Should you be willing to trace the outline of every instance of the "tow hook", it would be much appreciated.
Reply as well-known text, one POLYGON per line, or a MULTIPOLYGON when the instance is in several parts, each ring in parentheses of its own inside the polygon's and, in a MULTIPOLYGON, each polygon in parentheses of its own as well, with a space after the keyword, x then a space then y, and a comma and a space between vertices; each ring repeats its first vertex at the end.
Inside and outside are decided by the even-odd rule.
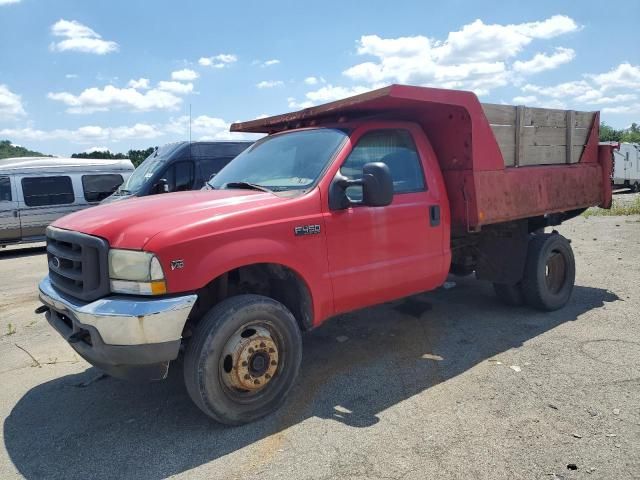
POLYGON ((46 312, 49 311, 49 307, 45 305, 42 305, 35 309, 35 314, 41 314, 46 312))

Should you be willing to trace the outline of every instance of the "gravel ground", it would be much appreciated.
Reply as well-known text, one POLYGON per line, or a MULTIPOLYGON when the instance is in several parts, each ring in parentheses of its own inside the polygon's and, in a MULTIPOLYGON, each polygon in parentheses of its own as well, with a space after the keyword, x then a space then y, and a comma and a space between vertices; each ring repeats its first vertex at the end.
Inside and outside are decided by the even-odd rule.
POLYGON ((640 478, 640 263, 639 259, 640 217, 594 217, 572 219, 558 230, 572 239, 577 261, 576 285, 571 303, 559 312, 545 313, 500 305, 488 285, 470 278, 455 278, 455 286, 334 318, 304 338, 305 353, 300 381, 290 399, 277 414, 253 424, 236 428, 221 427, 205 418, 190 401, 182 385, 179 368, 174 368, 167 382, 136 386, 111 378, 101 378, 98 371, 79 359, 41 316, 35 315, 37 282, 46 272, 43 248, 13 248, 0 252, 0 436, 0 478, 129 479, 193 478, 400 479, 515 479, 576 478, 619 479, 640 478))

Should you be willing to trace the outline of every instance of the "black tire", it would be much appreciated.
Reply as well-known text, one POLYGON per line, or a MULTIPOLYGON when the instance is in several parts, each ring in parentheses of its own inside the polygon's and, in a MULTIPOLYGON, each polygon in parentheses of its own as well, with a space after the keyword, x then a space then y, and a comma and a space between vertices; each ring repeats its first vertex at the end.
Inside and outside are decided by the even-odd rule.
POLYGON ((224 300, 207 312, 199 323, 187 347, 184 362, 184 378, 187 391, 194 402, 203 412, 220 423, 231 425, 239 425, 253 421, 273 412, 282 404, 297 378, 302 357, 302 346, 300 330, 294 317, 286 307, 273 299, 258 295, 240 295, 224 300), (276 347, 276 357, 271 357, 265 350, 266 365, 273 365, 273 358, 277 361, 271 376, 261 377, 265 385, 256 391, 246 390, 229 385, 229 381, 240 367, 240 360, 236 366, 226 362, 233 361, 238 348, 235 344, 233 357, 228 354, 229 342, 234 342, 236 338, 244 342, 256 335, 256 329, 268 331, 276 347))
POLYGON ((640 184, 639 182, 635 182, 632 188, 631 187, 632 192, 636 193, 640 192, 640 184))
POLYGON ((569 240, 557 233, 535 235, 529 242, 527 256, 522 284, 522 290, 526 303, 535 308, 547 311, 553 311, 561 308, 567 303, 571 296, 575 280, 575 260, 569 240))
POLYGON ((515 284, 493 283, 494 290, 498 298, 505 304, 511 306, 521 306, 525 304, 525 301, 522 289, 521 282, 515 284))

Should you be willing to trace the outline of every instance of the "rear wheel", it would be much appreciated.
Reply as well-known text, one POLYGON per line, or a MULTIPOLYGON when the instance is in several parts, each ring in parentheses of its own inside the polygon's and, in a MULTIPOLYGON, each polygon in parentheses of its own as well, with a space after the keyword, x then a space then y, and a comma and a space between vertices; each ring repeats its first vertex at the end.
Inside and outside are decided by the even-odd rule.
POLYGON ((218 422, 233 425, 245 424, 275 411, 283 402, 293 385, 299 370, 302 354, 301 334, 295 319, 288 309, 275 300, 257 295, 242 295, 226 299, 205 314, 196 329, 186 351, 184 365, 184 378, 189 395, 200 409, 218 422))
POLYGON ((542 310, 551 311, 562 308, 568 301, 573 289, 575 278, 575 261, 571 246, 567 239, 557 233, 535 235, 529 242, 527 257, 522 284, 522 290, 525 301, 531 306, 542 310))
POLYGON ((632 191, 636 193, 640 192, 640 183, 636 181, 633 186, 632 189, 632 191))

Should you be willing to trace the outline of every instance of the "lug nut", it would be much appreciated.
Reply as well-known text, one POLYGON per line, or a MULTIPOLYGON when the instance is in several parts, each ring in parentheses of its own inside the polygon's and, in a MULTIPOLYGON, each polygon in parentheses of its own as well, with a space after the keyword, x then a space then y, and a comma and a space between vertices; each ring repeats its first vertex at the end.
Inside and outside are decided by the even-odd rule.
POLYGON ((263 342, 261 342, 260 345, 261 348, 265 348, 266 346, 267 345, 263 342))
POLYGON ((271 348, 268 349, 269 353, 275 353, 275 349, 271 348))
POLYGON ((247 361, 243 361, 242 363, 242 367, 243 365, 244 367, 248 366, 248 362, 247 361))
POLYGON ((265 377, 266 379, 270 379, 271 377, 271 375, 267 373, 266 372, 265 377))
POLYGON ((251 355, 252 354, 254 353, 254 349, 253 348, 249 348, 248 351, 251 355))
POLYGON ((260 383, 260 381, 256 379, 254 382, 254 384, 259 385, 260 383))
POLYGON ((275 360, 272 360, 271 363, 271 365, 275 366, 277 363, 275 360))
POLYGON ((248 380, 250 379, 250 375, 249 374, 245 374, 244 377, 244 379, 248 380))

